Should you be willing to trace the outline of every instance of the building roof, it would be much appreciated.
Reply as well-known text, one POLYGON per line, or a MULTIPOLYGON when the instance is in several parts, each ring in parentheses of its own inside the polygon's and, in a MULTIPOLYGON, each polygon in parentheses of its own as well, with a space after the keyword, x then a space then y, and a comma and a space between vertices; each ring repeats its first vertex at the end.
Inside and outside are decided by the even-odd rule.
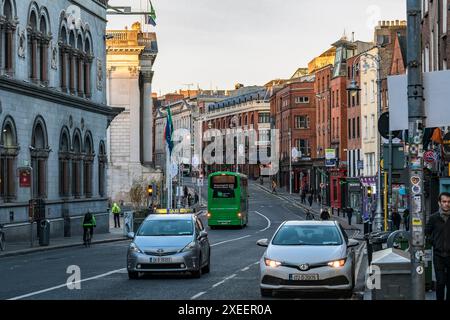
POLYGON ((244 102, 258 100, 268 100, 268 89, 262 86, 253 86, 251 87, 246 87, 239 89, 234 92, 234 95, 219 102, 217 102, 209 106, 208 110, 210 111, 227 107, 233 106, 244 102))

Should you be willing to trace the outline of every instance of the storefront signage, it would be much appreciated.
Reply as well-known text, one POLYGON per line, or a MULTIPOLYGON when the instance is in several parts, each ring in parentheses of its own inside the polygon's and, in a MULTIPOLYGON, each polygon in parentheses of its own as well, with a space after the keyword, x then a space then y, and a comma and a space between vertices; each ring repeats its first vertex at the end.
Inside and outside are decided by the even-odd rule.
POLYGON ((31 186, 31 168, 27 167, 20 167, 22 168, 18 168, 19 178, 19 186, 22 188, 30 188, 31 186))
POLYGON ((336 159, 336 150, 334 149, 325 149, 325 159, 328 160, 336 159))

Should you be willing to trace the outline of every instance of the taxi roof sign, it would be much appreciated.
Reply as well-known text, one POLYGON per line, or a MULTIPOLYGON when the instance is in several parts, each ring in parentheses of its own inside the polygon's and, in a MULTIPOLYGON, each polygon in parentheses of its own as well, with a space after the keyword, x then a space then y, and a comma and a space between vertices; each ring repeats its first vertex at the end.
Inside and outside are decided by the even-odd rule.
MULTIPOLYGON (((194 213, 194 210, 190 208, 182 208, 178 209, 170 209, 169 212, 171 214, 185 214, 194 213)), ((167 208, 159 208, 161 209, 156 209, 155 212, 157 214, 167 214, 167 208)))

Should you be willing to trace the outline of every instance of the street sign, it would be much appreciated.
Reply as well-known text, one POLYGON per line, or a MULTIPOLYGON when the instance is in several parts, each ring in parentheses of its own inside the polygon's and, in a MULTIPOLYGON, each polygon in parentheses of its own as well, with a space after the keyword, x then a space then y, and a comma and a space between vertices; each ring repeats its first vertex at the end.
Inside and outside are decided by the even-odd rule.
POLYGON ((30 188, 31 186, 31 168, 29 167, 20 167, 19 169, 18 167, 19 177, 19 186, 22 188, 30 188))
POLYGON ((425 152, 424 155, 424 161, 428 163, 434 163, 436 159, 436 155, 435 152, 430 150, 430 151, 425 152))
POLYGON ((326 159, 325 162, 325 166, 328 167, 335 167, 336 165, 336 159, 326 159))
POLYGON ((177 176, 178 172, 178 165, 176 163, 172 163, 170 167, 170 173, 172 178, 175 178, 173 177, 177 176))
POLYGON ((331 160, 336 159, 336 150, 334 149, 325 149, 325 159, 327 160, 331 160))
POLYGON ((199 178, 197 180, 197 186, 202 187, 204 183, 204 181, 203 177, 199 178))

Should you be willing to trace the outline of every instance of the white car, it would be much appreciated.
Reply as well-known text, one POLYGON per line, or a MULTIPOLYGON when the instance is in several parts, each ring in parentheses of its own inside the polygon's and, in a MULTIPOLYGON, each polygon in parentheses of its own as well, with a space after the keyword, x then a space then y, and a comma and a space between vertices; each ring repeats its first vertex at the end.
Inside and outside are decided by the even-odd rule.
POLYGON ((260 261, 260 282, 261 296, 266 297, 271 296, 276 291, 288 291, 292 290, 310 292, 333 291, 337 290, 348 295, 352 294, 355 283, 355 254, 352 248, 358 246, 359 242, 348 237, 345 231, 337 221, 288 221, 281 224, 270 241, 266 239, 262 239, 257 242, 258 246, 268 247, 260 261))

